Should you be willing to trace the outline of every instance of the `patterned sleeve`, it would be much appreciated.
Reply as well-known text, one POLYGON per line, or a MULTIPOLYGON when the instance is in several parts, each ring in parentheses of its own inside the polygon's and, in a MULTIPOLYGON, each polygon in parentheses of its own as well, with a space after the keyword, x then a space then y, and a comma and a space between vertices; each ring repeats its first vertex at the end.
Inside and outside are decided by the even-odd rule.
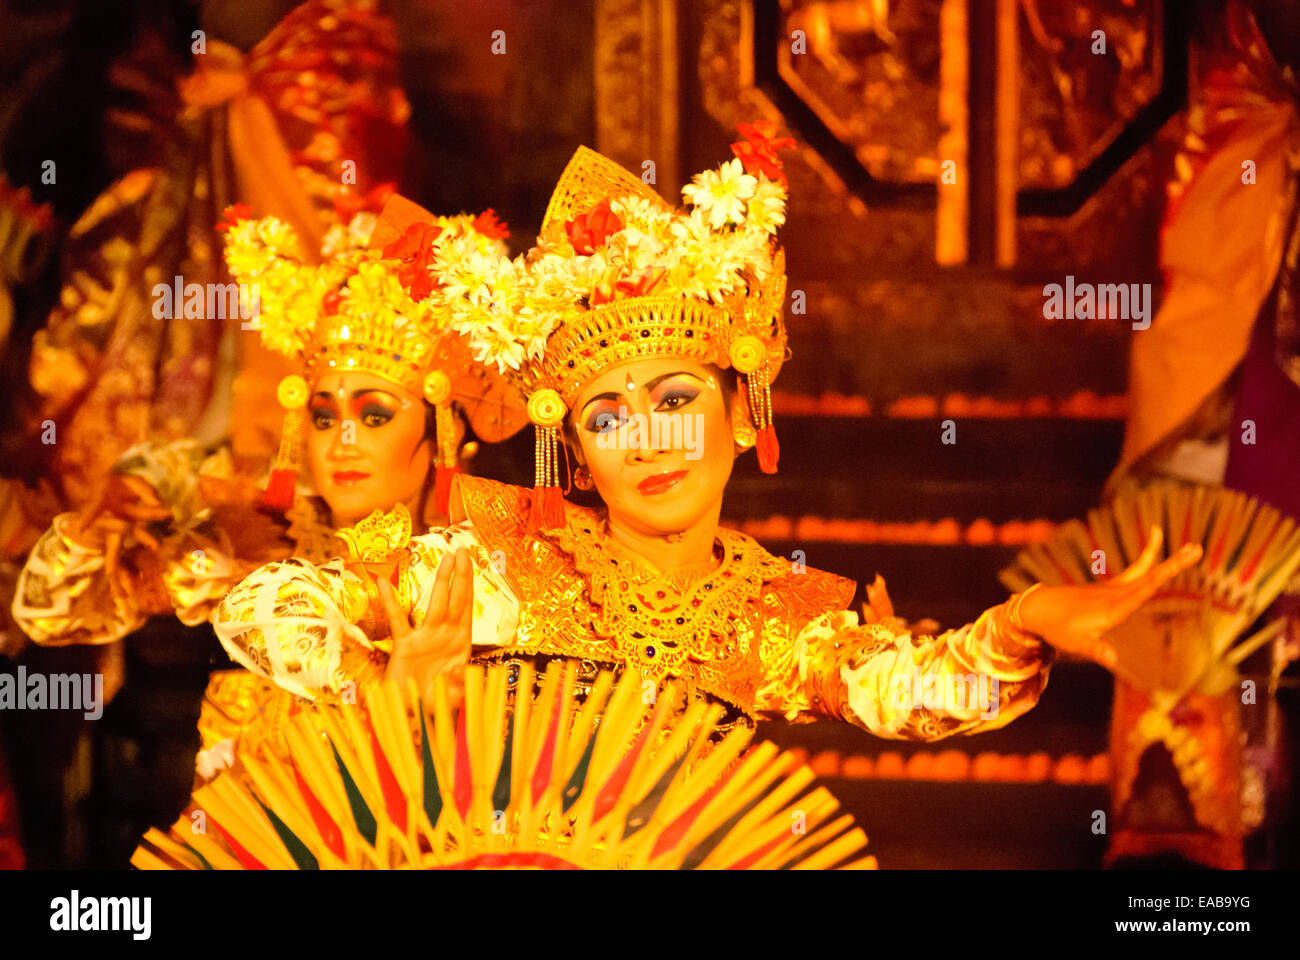
POLYGON ((147 618, 125 572, 120 579, 107 574, 104 548, 91 540, 83 540, 73 531, 75 515, 66 513, 58 516, 33 547, 18 577, 12 609, 14 619, 18 626, 38 644, 56 646, 75 644, 110 643, 139 628, 147 618))
POLYGON ((913 636, 897 618, 863 625, 851 610, 825 614, 808 623, 770 668, 771 682, 760 694, 763 709, 780 711, 789 720, 807 719, 806 713, 837 716, 883 738, 928 741, 1000 728, 1035 706, 1048 680, 1053 650, 1038 638, 1015 629, 1008 620, 1006 603, 985 611, 975 622, 935 637, 913 636))
MULTIPOLYGON (((353 694, 358 686, 382 678, 390 649, 379 600, 371 598, 366 580, 340 559, 318 566, 304 560, 292 559, 262 566, 233 589, 219 605, 212 619, 218 638, 235 661, 299 696, 314 699, 337 700, 353 694)), ((475 538, 468 523, 415 538, 411 543, 412 559, 402 595, 409 596, 413 622, 418 626, 430 601, 439 558, 460 546, 470 547, 474 565, 474 607, 473 642, 476 647, 504 645, 513 639, 519 609, 511 591, 475 538)))
POLYGON ((18 577, 12 611, 16 624, 39 645, 97 644, 113 642, 139 628, 150 615, 174 612, 187 626, 205 622, 217 601, 249 568, 236 562, 227 537, 203 522, 204 506, 199 490, 199 475, 222 469, 221 456, 206 457, 201 447, 189 440, 163 444, 143 444, 126 451, 114 470, 146 480, 172 515, 156 548, 138 541, 135 526, 124 523, 115 571, 109 573, 106 530, 95 524, 84 530, 77 529, 75 513, 60 514, 33 547, 18 577))

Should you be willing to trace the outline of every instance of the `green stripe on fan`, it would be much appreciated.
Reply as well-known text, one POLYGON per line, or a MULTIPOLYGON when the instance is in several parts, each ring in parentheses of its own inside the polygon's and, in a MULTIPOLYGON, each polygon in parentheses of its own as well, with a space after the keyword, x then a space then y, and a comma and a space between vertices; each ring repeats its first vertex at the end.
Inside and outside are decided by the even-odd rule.
POLYGON ((417 701, 420 709, 422 740, 423 786, 423 799, 425 811, 431 825, 436 825, 443 805, 443 800, 430 749, 430 736, 427 724, 427 719, 421 702, 417 701))
POLYGON ((255 797, 290 854, 299 870, 319 870, 319 863, 315 857, 276 813, 258 798, 255 797))
POLYGON ((214 869, 208 860, 195 848, 187 844, 183 844, 189 852, 193 854, 201 861, 204 870, 212 871, 214 869))
POLYGON ((594 731, 588 741, 581 759, 562 794, 563 802, 562 811, 567 812, 581 793, 591 759, 596 739, 594 731))
POLYGON ((507 728, 503 756, 495 786, 493 790, 492 799, 494 811, 504 811, 510 800, 511 794, 512 743, 513 737, 513 715, 506 718, 507 728))
POLYGON ((373 847, 377 836, 377 822, 332 741, 331 747, 344 784, 349 803, 356 827, 366 841, 373 847))

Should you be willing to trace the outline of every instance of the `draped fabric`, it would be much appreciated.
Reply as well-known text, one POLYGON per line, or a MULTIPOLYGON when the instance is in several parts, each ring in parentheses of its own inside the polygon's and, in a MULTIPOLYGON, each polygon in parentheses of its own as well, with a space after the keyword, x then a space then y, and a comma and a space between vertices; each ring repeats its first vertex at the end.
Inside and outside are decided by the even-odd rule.
POLYGON ((49 470, 60 486, 65 508, 89 501, 116 458, 134 443, 191 436, 214 442, 229 431, 238 462, 264 464, 275 452, 280 427, 274 387, 287 368, 260 348, 255 336, 238 336, 244 317, 228 316, 209 285, 227 284, 216 226, 223 208, 236 201, 290 221, 302 236, 320 238, 330 206, 349 202, 400 170, 408 107, 398 84, 395 28, 371 0, 312 0, 295 9, 246 55, 214 38, 194 57, 195 71, 177 82, 173 103, 154 113, 171 118, 152 131, 158 165, 133 171, 107 189, 72 228, 65 247, 64 285, 59 304, 34 340, 29 378, 41 402, 29 422, 54 421, 59 432, 49 470), (159 284, 182 292, 181 302, 159 301, 159 284))
POLYGON ((1149 329, 1134 332, 1130 362, 1130 404, 1125 438, 1119 464, 1107 485, 1111 488, 1143 458, 1196 428, 1196 421, 1246 357, 1256 320, 1274 286, 1288 241, 1295 201, 1295 161, 1300 140, 1296 90, 1277 67, 1248 9, 1233 1, 1228 10, 1230 59, 1208 71, 1188 119, 1188 129, 1177 164, 1161 235, 1161 264, 1165 274, 1164 299, 1149 329))

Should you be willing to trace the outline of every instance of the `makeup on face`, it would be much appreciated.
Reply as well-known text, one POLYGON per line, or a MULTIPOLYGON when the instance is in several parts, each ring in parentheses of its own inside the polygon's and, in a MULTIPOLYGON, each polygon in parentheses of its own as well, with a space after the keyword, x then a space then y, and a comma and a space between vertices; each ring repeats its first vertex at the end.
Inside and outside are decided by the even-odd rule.
MULTIPOLYGON (((397 397, 387 391, 376 388, 364 388, 354 391, 349 398, 341 386, 337 395, 345 397, 343 419, 349 419, 371 428, 381 427, 391 421, 398 411, 410 405, 409 401, 397 397)), ((339 404, 334 394, 322 391, 313 396, 309 412, 313 426, 320 431, 331 428, 340 417, 339 404)))
POLYGON ((597 378, 575 404, 571 422, 596 491, 604 502, 612 524, 658 536, 676 534, 698 523, 714 523, 735 458, 723 380, 711 367, 682 358, 655 358, 632 361, 597 378), (636 385, 635 391, 624 391, 630 381, 636 385))
POLYGON ((308 406, 310 423, 305 432, 308 459, 319 493, 325 498, 337 523, 355 523, 376 509, 390 509, 394 503, 409 501, 426 481, 430 463, 426 412, 418 399, 408 397, 404 391, 368 374, 344 374, 320 380, 308 406))
MULTIPOLYGON (((705 381, 686 371, 673 371, 648 380, 640 389, 646 393, 650 410, 655 413, 679 412, 695 400, 706 386, 705 381)), ((585 431, 598 434, 619 428, 627 419, 636 391, 630 389, 628 393, 608 392, 595 395, 584 405, 581 419, 585 431)), ((629 376, 626 386, 635 387, 629 376)))

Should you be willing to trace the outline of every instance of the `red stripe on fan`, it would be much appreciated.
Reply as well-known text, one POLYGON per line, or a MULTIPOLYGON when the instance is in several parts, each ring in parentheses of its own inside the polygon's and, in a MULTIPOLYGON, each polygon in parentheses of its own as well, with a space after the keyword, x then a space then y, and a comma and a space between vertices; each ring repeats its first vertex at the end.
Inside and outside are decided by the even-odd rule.
POLYGON ((432 867, 437 870, 459 870, 521 868, 579 870, 584 868, 554 855, 540 852, 510 852, 506 853, 486 853, 456 863, 432 867))
POLYGON ((1260 549, 1248 562, 1241 572, 1240 576, 1241 582, 1249 582, 1268 549, 1272 543, 1280 527, 1276 525, 1266 538, 1260 549))
POLYGON ((751 869, 752 865, 779 845, 785 838, 782 836, 778 836, 762 846, 757 850, 732 864, 726 869, 741 870, 751 869))
POLYGON ((1212 570, 1219 569, 1226 544, 1229 532, 1225 524, 1225 530, 1212 550, 1208 568, 1212 570))
POLYGON ((471 802, 473 789, 472 776, 467 740, 466 717, 467 709, 462 705, 458 719, 453 798, 462 819, 466 816, 471 802))
POLYGON ((687 831, 706 807, 734 774, 734 769, 711 787, 662 833, 652 852, 653 859, 671 850, 680 842, 687 831))
POLYGON ((319 834, 326 845, 340 859, 345 858, 345 847, 341 832, 336 824, 308 787, 299 770, 295 766, 294 773, 299 790, 305 801, 319 834))
POLYGON ((533 803, 537 802, 543 794, 552 776, 553 763, 560 718, 560 700, 557 696, 553 710, 551 722, 530 786, 533 803))
POLYGON ((1078 582, 1069 572, 1059 564, 1054 555, 1049 554, 1048 557, 1052 565, 1057 571, 1061 578, 1061 583, 1072 584, 1078 582))
POLYGON ((405 833, 407 829, 407 799, 399 785, 379 743, 372 726, 370 730, 370 738, 377 774, 389 816, 397 826, 400 832, 405 833))
POLYGON ((244 868, 252 870, 264 870, 269 869, 250 853, 216 822, 209 817, 212 823, 230 847, 244 868))
POLYGON ((662 698, 653 717, 647 722, 638 736, 634 745, 626 754, 598 793, 593 810, 593 823, 598 823, 614 806, 629 777, 635 763, 648 738, 651 729, 656 725, 663 708, 662 698))

